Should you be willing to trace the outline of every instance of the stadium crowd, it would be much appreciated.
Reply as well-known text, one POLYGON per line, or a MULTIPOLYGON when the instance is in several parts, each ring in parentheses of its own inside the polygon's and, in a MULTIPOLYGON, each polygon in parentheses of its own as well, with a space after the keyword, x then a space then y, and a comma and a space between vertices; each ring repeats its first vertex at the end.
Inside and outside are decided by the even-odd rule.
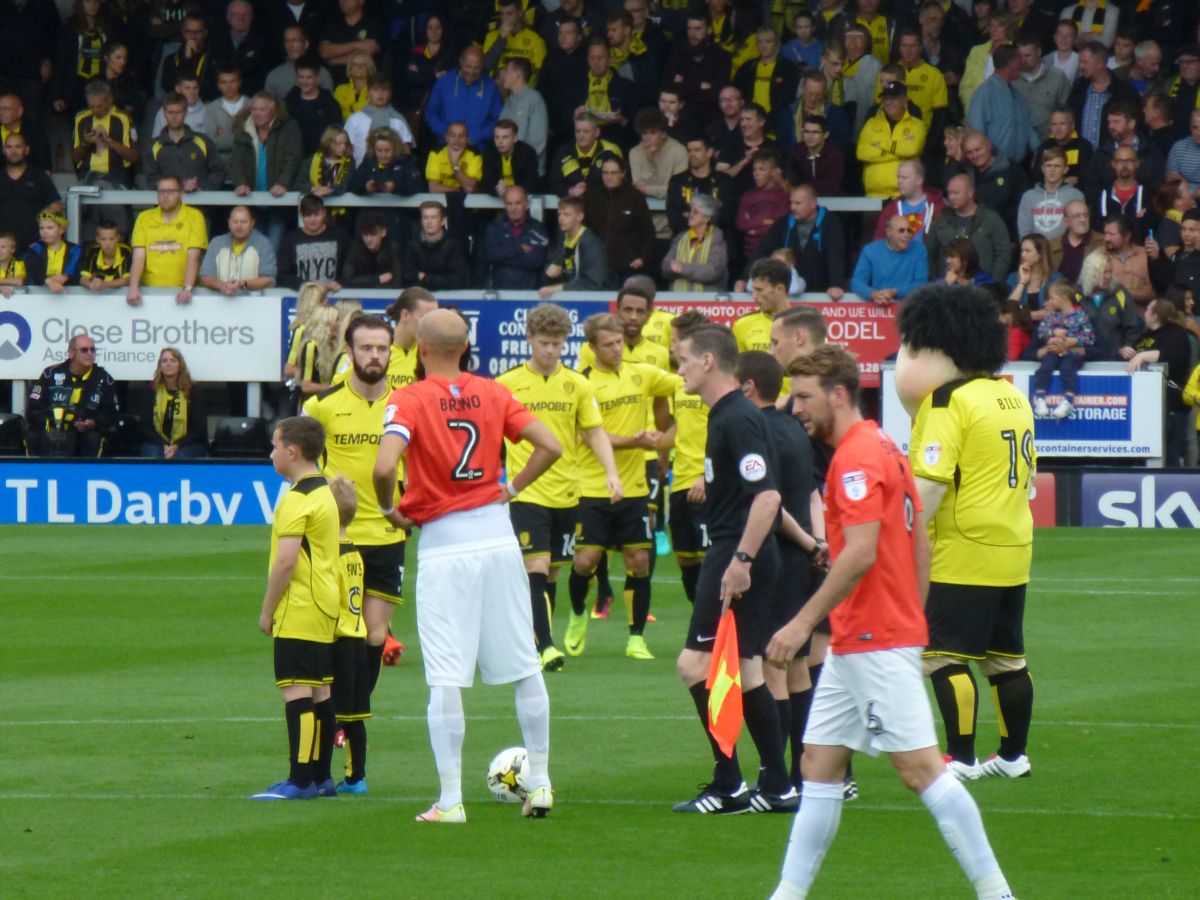
MULTIPOLYGON (((1193 3, 1096 0, 815 0, 811 2, 474 0, 409 4, 355 0, 295 3, 78 0, 65 18, 50 0, 11 3, 0 55, 0 134, 6 160, 0 182, 0 288, 119 290, 135 305, 144 287, 173 287, 182 303, 199 287, 232 295, 265 287, 462 289, 611 290, 636 274, 676 291, 746 290, 751 265, 775 254, 793 266, 791 290, 892 303, 920 284, 939 281, 987 285, 1012 327, 1011 356, 1073 369, 1088 360, 1168 363, 1172 460, 1190 429, 1183 391, 1197 359, 1192 299, 1200 277, 1200 23, 1193 3), (86 206, 82 247, 72 243, 53 173, 107 189, 157 189, 159 205, 133 215, 127 205, 86 206), (286 207, 234 206, 228 216, 186 202, 199 189, 302 194, 296 216, 286 207), (866 195, 886 202, 878 218, 832 212, 823 198, 866 195), (338 196, 427 195, 418 207, 342 208, 338 196), (540 222, 531 215, 530 196, 555 195, 557 214, 540 222), (499 197, 504 211, 467 207, 470 193, 499 197)), ((1069 416, 1070 394, 1038 414, 1069 416)))

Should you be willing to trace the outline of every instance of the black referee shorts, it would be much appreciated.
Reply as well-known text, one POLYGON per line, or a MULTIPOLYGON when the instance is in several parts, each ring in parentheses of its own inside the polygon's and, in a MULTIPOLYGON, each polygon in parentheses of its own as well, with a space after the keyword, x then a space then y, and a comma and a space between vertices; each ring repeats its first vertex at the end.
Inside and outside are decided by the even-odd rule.
POLYGON ((333 671, 333 681, 331 692, 336 717, 340 721, 354 721, 366 719, 371 715, 370 699, 371 683, 367 646, 364 638, 354 637, 340 637, 335 640, 332 653, 333 671))
POLYGON ((687 489, 670 493, 669 524, 673 551, 679 559, 702 559, 709 547, 710 543, 708 538, 704 504, 691 504, 687 499, 687 489))
MULTIPOLYGON (((796 545, 786 542, 779 542, 780 568, 771 600, 769 620, 769 630, 772 635, 791 620, 801 610, 812 594, 813 568, 809 557, 796 545)), ((807 656, 811 649, 811 635, 798 652, 797 656, 807 656)))
MULTIPOLYGON (((732 603, 740 657, 745 658, 761 657, 770 636, 769 625, 772 599, 780 569, 779 551, 773 538, 768 538, 760 548, 750 571, 751 587, 732 603)), ((704 557, 697 585, 695 602, 685 644, 686 649, 712 652, 722 608, 720 592, 721 580, 737 548, 738 539, 726 539, 713 544, 704 557)))
POLYGON ((358 549, 364 563, 364 593, 379 597, 389 602, 397 604, 402 603, 402 590, 404 574, 406 542, 400 541, 392 544, 369 546, 358 545, 358 549))
POLYGON ((549 555, 553 564, 569 561, 573 558, 576 540, 577 507, 555 508, 527 502, 514 501, 509 504, 510 516, 523 556, 527 558, 549 555))
POLYGON ((277 688, 299 685, 318 687, 330 684, 333 680, 332 643, 322 643, 292 638, 274 638, 274 668, 277 688))
POLYGON ((1026 589, 1026 584, 1007 587, 975 586, 931 582, 925 611, 930 635, 926 655, 940 655, 979 660, 990 654, 1008 657, 1024 657, 1023 623, 1026 589))
POLYGON ((621 548, 636 549, 650 547, 653 539, 646 496, 632 498, 625 498, 615 505, 605 498, 581 498, 578 508, 579 525, 576 547, 601 550, 621 548))

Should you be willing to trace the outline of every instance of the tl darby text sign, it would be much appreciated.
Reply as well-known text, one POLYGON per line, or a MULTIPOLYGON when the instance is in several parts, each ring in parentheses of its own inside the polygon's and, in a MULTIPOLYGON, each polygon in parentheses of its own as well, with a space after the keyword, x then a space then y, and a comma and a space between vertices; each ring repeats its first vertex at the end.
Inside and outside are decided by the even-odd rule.
POLYGON ((279 299, 274 297, 243 297, 234 299, 215 294, 197 293, 188 305, 176 305, 173 292, 146 290, 142 307, 130 307, 120 291, 94 295, 73 290, 60 295, 39 291, 16 294, 0 303, 0 379, 35 380, 45 368, 65 360, 68 341, 76 334, 88 334, 97 343, 97 362, 117 380, 147 381, 152 377, 160 350, 168 345, 180 349, 194 379, 198 381, 276 381, 280 375, 278 361, 272 350, 280 341, 279 299))
POLYGON ((272 523, 274 508, 289 486, 266 464, 119 463, 54 463, 4 462, 0 464, 0 524, 121 524, 258 525, 272 523))

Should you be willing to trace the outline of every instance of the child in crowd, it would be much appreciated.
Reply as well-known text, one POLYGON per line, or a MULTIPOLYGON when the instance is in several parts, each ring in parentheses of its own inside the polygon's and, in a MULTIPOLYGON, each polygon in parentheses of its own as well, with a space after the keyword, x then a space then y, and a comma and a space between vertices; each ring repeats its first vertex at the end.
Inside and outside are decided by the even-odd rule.
POLYGON ((51 293, 62 293, 68 285, 78 285, 84 250, 79 246, 64 239, 69 224, 66 216, 52 208, 41 210, 37 217, 40 239, 29 246, 25 253, 26 283, 32 286, 43 286, 51 293))
POLYGON ((821 68, 822 42, 816 37, 813 13, 806 10, 795 12, 792 22, 792 31, 794 38, 786 43, 780 51, 780 57, 796 65, 801 69, 817 69, 821 68))
POLYGON ((1086 349, 1094 344, 1094 334, 1087 312, 1080 307, 1079 298, 1074 286, 1063 280, 1049 286, 1044 306, 1047 313, 1038 325, 1037 336, 1039 344, 1036 354, 1040 364, 1034 376, 1034 412, 1037 417, 1064 420, 1071 415, 1078 386, 1078 373, 1084 363, 1086 349), (1061 374, 1063 397, 1051 412, 1046 397, 1053 373, 1057 370, 1061 374))
POLYGON ((791 277, 788 289, 788 297, 800 297, 806 289, 805 279, 796 271, 796 253, 790 248, 777 248, 770 254, 770 258, 779 260, 787 264, 791 272, 791 277))
POLYGON ((333 647, 333 673, 332 698, 337 725, 341 729, 346 750, 345 778, 336 785, 336 794, 367 794, 366 771, 367 738, 365 720, 371 716, 370 701, 371 686, 366 641, 367 631, 362 612, 364 566, 361 554, 348 537, 347 530, 357 511, 357 499, 355 485, 340 474, 329 483, 337 505, 339 524, 339 553, 338 582, 340 604, 333 647))
MULTIPOLYGON (((301 170, 301 189, 321 198, 345 193, 350 188, 354 171, 354 164, 351 152, 349 136, 343 127, 330 126, 323 132, 318 149, 310 159, 307 170, 301 170)), ((335 221, 340 221, 347 210, 330 208, 328 212, 335 221)))
POLYGON ((1 232, 0 237, 0 295, 11 298, 15 288, 24 287, 26 276, 26 267, 24 261, 16 257, 16 239, 12 232, 1 232))
POLYGON ((121 235, 118 228, 112 221, 104 220, 99 223, 96 230, 95 244, 90 250, 80 276, 80 285, 94 292, 121 289, 128 287, 132 254, 129 246, 121 241, 121 235))
POLYGON ((281 690, 287 725, 290 769, 288 777, 251 797, 258 800, 293 800, 335 795, 336 789, 329 774, 335 723, 330 685, 333 681, 333 646, 339 610, 339 513, 335 498, 317 463, 325 449, 325 430, 315 418, 293 417, 280 420, 273 435, 271 458, 275 471, 293 485, 280 501, 273 518, 268 579, 259 620, 260 631, 274 638, 274 662, 276 685, 281 690))

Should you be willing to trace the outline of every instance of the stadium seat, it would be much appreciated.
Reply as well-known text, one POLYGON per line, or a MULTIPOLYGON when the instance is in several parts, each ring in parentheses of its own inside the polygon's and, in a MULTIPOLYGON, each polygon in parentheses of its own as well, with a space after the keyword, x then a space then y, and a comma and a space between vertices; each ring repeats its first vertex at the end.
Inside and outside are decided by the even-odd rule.
POLYGON ((210 445, 210 456, 222 458, 247 458, 258 459, 267 458, 271 452, 270 431, 267 420, 261 418, 245 417, 225 417, 218 422, 215 435, 210 445))
POLYGON ((19 414, 11 413, 0 413, 0 456, 26 456, 26 448, 24 440, 24 419, 19 414))
POLYGON ((121 415, 106 437, 103 456, 107 458, 120 457, 139 457, 142 439, 142 425, 138 416, 126 413, 121 415))

